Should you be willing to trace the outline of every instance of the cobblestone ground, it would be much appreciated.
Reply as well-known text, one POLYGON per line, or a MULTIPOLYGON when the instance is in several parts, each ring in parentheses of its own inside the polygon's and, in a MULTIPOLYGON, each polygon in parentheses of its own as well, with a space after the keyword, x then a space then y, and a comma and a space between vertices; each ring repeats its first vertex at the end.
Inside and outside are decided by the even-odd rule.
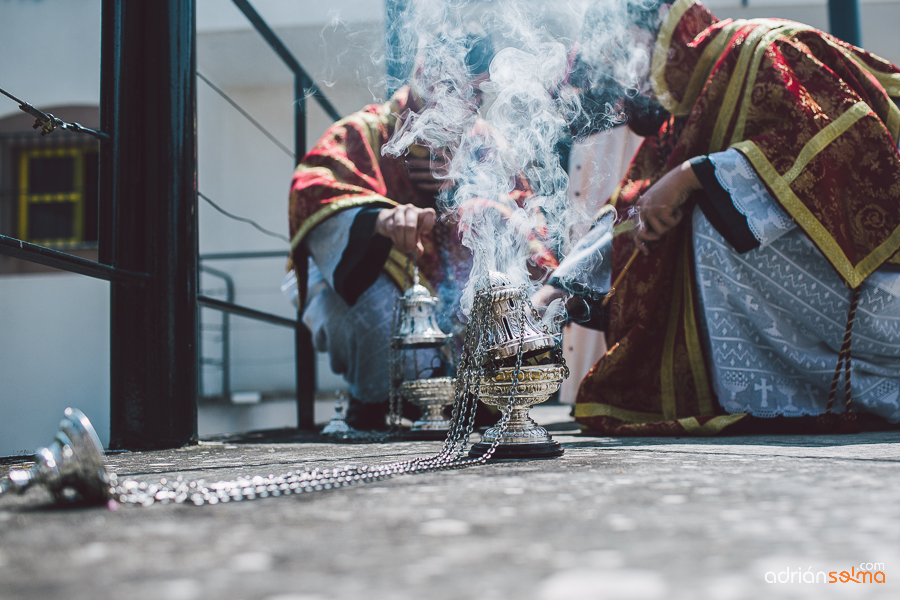
MULTIPOLYGON (((158 504, 150 507, 54 509, 42 491, 0 500, 0 599, 94 599, 109 598, 186 600, 214 598, 276 600, 412 599, 547 600, 614 599, 756 600, 764 598, 900 598, 900 434, 894 432, 839 436, 734 437, 707 439, 616 439, 583 436, 571 429, 554 433, 566 450, 564 458, 540 461, 510 461, 456 471, 405 476, 338 490, 201 507, 158 504), (886 583, 800 583, 858 571, 861 563, 878 563, 886 583)), ((319 466, 372 464, 435 452, 440 443, 335 444, 331 443, 236 444, 225 442, 164 451, 110 455, 108 467, 123 476, 148 481, 179 475, 208 481, 319 466)))

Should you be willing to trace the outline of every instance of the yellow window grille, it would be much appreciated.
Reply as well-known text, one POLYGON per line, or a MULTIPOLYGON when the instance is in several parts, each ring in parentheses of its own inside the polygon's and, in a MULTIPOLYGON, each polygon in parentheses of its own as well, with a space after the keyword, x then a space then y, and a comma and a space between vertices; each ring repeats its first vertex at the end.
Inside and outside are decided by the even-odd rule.
POLYGON ((62 246, 78 244, 84 241, 85 224, 85 153, 93 149, 89 147, 70 147, 64 148, 25 150, 20 153, 19 170, 19 238, 37 244, 62 246))

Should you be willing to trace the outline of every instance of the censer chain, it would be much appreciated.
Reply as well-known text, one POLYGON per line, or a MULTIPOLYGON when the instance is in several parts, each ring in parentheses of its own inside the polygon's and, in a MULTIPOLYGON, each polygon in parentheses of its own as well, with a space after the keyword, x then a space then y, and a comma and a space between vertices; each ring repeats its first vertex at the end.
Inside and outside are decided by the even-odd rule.
MULTIPOLYGON (((202 480, 186 481, 180 476, 173 481, 163 478, 156 484, 127 479, 120 482, 116 474, 110 474, 110 497, 121 504, 149 506, 155 503, 191 503, 195 505, 214 504, 335 489, 359 483, 377 481, 398 475, 461 468, 486 463, 494 454, 508 426, 516 399, 523 358, 525 301, 517 312, 519 344, 509 398, 498 423, 498 432, 487 452, 476 458, 462 458, 474 429, 475 413, 484 374, 489 341, 487 336, 490 314, 490 293, 476 295, 472 310, 473 327, 468 328, 457 379, 456 400, 453 405, 450 429, 440 452, 432 456, 374 466, 298 470, 282 475, 244 477, 208 484, 202 480)), ((377 437, 377 441, 385 441, 391 437, 399 420, 399 400, 391 395, 391 414, 392 430, 377 437)), ((535 313, 523 285, 521 294, 535 313)), ((399 374, 391 371, 392 382, 399 374)))

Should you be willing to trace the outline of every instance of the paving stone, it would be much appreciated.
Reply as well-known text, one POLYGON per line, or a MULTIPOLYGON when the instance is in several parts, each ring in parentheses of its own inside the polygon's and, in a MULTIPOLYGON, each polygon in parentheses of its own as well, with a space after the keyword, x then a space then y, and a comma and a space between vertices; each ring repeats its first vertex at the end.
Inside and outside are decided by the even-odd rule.
MULTIPOLYGON (((442 599, 517 600, 666 599, 755 600, 763 598, 899 598, 900 582, 900 432, 839 436, 765 436, 706 438, 610 438, 582 436, 569 425, 556 425, 554 436, 565 446, 565 456, 555 460, 501 462, 460 470, 404 476, 337 490, 200 507, 157 504, 151 507, 55 509, 42 491, 0 500, 0 599, 80 600, 110 598, 186 600, 215 598, 274 600, 442 599), (838 572, 867 563, 884 563, 885 583, 797 583, 798 573, 838 572), (792 578, 795 583, 766 583, 766 573, 792 578)), ((250 443, 220 442, 172 450, 109 455, 109 468, 123 476, 149 481, 178 476, 214 481, 244 475, 267 475, 320 466, 375 464, 437 452, 439 442, 329 443, 318 442, 250 443)))

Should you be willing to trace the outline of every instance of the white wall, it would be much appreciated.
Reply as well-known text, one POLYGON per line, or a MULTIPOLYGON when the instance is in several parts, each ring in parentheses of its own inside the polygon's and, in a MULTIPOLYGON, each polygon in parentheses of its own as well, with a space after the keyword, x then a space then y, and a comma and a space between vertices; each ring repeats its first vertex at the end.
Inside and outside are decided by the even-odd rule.
MULTIPOLYGON (((295 160, 268 139, 204 82, 198 82, 198 189, 229 212, 251 218, 265 228, 287 237, 288 194, 295 160)), ((254 1, 254 5, 318 83, 342 116, 373 102, 381 91, 381 69, 370 57, 383 47, 381 2, 346 2, 304 10, 296 3, 254 1)), ((198 71, 222 89, 289 149, 294 150, 294 104, 293 75, 228 0, 201 0, 198 6, 198 71)), ((233 316, 232 323, 232 390, 276 394, 294 389, 294 342, 290 330, 233 316)), ((236 303, 289 317, 296 314, 278 289, 285 272, 285 258, 254 260, 209 261, 203 264, 228 272, 236 282, 236 303)), ((201 254, 279 249, 287 255, 288 242, 264 235, 249 225, 227 218, 201 199, 199 209, 201 254)), ((219 357, 219 314, 210 310, 202 311, 204 355, 219 357)), ((308 98, 307 149, 315 143, 332 121, 314 101, 308 98)), ((345 383, 329 371, 326 356, 318 356, 318 390, 344 389, 345 383)), ((203 391, 214 394, 222 388, 217 367, 204 367, 203 391)), ((221 279, 203 274, 200 285, 209 294, 221 298, 224 291, 221 279)))
POLYGON ((3 276, 0 280, 0 415, 0 456, 28 454, 51 441, 67 406, 79 407, 90 418, 105 445, 109 440, 109 283, 71 274, 3 276))
MULTIPOLYGON (((1 0, 0 5, 0 87, 36 106, 71 105, 98 105, 100 82, 100 40, 101 0, 1 0)), ((5 97, 0 99, 0 118, 18 112, 16 105, 5 97)))
MULTIPOLYGON (((810 25, 828 32, 828 19, 827 2, 823 0, 750 0, 748 7, 742 7, 739 0, 709 0, 703 3, 719 18, 748 18, 775 17, 787 19, 810 25)), ((900 0, 860 0, 860 15, 862 46, 868 51, 896 64, 900 64, 900 43, 898 43, 897 32, 900 25, 900 0)))

